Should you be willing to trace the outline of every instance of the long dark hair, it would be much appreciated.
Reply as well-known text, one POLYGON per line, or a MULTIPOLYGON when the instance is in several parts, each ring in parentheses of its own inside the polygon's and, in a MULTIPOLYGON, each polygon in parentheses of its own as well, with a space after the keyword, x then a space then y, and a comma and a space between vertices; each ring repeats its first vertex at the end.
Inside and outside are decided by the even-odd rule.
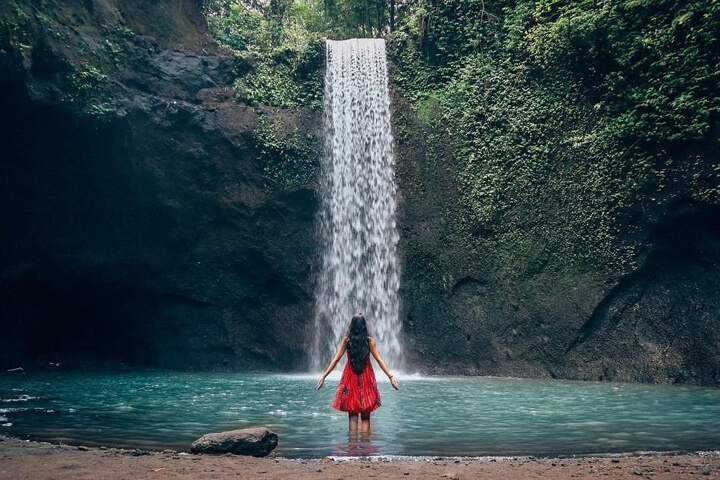
POLYGON ((352 317, 348 331, 347 349, 349 354, 349 359, 352 370, 359 374, 362 372, 365 366, 370 352, 368 340, 368 333, 366 321, 362 313, 357 312, 352 317))

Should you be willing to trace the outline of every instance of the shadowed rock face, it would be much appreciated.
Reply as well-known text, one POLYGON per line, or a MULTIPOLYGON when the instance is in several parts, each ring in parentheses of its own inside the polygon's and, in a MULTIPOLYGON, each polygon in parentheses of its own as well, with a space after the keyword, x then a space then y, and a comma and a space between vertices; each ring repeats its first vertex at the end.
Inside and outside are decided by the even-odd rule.
MULTIPOLYGON (((312 267, 316 259, 315 216, 319 203, 313 179, 287 189, 269 187, 257 132, 261 123, 279 122, 289 131, 297 129, 310 147, 319 151, 319 112, 246 106, 235 101, 231 82, 251 66, 220 54, 194 1, 89 0, 84 2, 47 1, 42 22, 32 15, 36 7, 21 3, 30 18, 19 22, 11 1, 0 4, 0 18, 10 21, 0 28, 0 218, 0 366, 64 364, 77 366, 125 364, 183 368, 294 369, 304 364, 313 302, 312 267), (87 62, 100 60, 103 74, 87 62)), ((634 272, 624 277, 583 264, 563 270, 548 264, 547 245, 537 245, 520 260, 476 245, 494 232, 469 229, 463 222, 456 162, 448 145, 435 145, 430 159, 422 127, 407 120, 409 108, 398 95, 394 98, 403 272, 400 292, 407 364, 428 372, 720 385, 720 210, 682 198, 622 241, 641 245, 634 272)), ((530 221, 537 212, 518 210, 515 214, 530 221)), ((552 198, 542 208, 554 209, 552 198)))
POLYGON ((61 362, 73 365, 116 363, 187 368, 295 368, 304 361, 305 326, 312 317, 311 264, 315 254, 314 219, 319 203, 312 184, 281 190, 270 188, 264 178, 256 132, 259 118, 301 129, 313 149, 319 142, 317 112, 252 108, 235 102, 231 82, 245 69, 232 58, 202 53, 217 49, 202 31, 204 23, 194 1, 170 3, 154 12, 165 17, 151 19, 177 30, 167 38, 147 37, 137 31, 145 2, 124 2, 115 9, 100 10, 110 2, 50 8, 55 29, 70 25, 84 36, 55 38, 31 23, 27 28, 30 53, 17 47, 11 36, 2 37, 0 119, 2 237, 0 241, 0 302, 3 306, 0 364, 12 366, 61 362), (121 67, 105 66, 106 78, 96 74, 62 42, 104 43, 100 26, 120 18, 137 30, 124 43, 121 67), (178 8, 193 19, 176 16, 178 8))
POLYGON ((719 385, 720 339, 718 311, 720 304, 718 293, 720 289, 720 227, 717 210, 708 207, 686 205, 679 208, 653 234, 653 245, 640 268, 618 282, 596 306, 568 347, 561 375, 571 373, 578 378, 652 382, 660 379, 667 382, 719 385))
MULTIPOLYGON (((547 246, 539 245, 534 251, 508 255, 496 249, 480 247, 479 239, 490 238, 498 232, 476 231, 466 227, 458 179, 458 163, 449 147, 427 144, 425 128, 417 122, 404 99, 395 91, 395 121, 398 132, 397 164, 401 201, 399 211, 404 268, 401 290, 406 347, 409 363, 429 372, 511 376, 720 385, 720 208, 678 197, 677 202, 622 240, 640 246, 635 270, 626 276, 583 264, 568 269, 550 264, 547 246)), ((545 212, 558 208, 550 198, 542 206, 545 212)), ((533 210, 518 214, 533 222, 533 210)))

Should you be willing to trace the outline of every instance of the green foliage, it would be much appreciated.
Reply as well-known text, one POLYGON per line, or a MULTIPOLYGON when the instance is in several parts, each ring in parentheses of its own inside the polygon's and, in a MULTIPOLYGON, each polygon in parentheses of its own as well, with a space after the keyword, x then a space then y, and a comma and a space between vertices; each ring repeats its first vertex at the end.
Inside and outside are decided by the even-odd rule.
POLYGON ((116 69, 120 69, 124 63, 125 55, 124 49, 119 45, 115 42, 109 39, 105 39, 103 43, 103 47, 106 53, 106 56, 109 61, 116 69))
POLYGON ((390 25, 390 8, 387 0, 325 0, 315 7, 320 7, 329 21, 328 33, 333 37, 338 38, 379 36, 387 31, 390 25))
POLYGON ((288 191, 293 190, 311 185, 317 177, 320 167, 318 151, 308 144, 307 139, 303 139, 297 127, 288 132, 288 127, 279 120, 270 121, 261 116, 256 131, 256 145, 260 153, 260 161, 263 166, 263 174, 266 188, 272 191, 288 191))
POLYGON ((204 6, 210 31, 219 42, 247 61, 251 66, 250 71, 238 78, 235 84, 238 98, 250 104, 263 104, 288 108, 301 107, 321 108, 323 89, 321 72, 324 58, 323 39, 377 36, 388 33, 392 19, 403 18, 409 8, 395 8, 395 0, 273 0, 267 3, 248 0, 204 0, 204 6))
POLYGON ((409 101, 419 121, 438 133, 451 150, 441 161, 452 162, 461 197, 455 221, 470 231, 484 232, 482 242, 514 259, 516 269, 527 263, 516 256, 528 245, 543 253, 549 266, 569 268, 589 263, 618 272, 633 268, 634 246, 621 243, 642 222, 647 222, 681 197, 720 203, 717 130, 720 70, 720 4, 711 0, 674 1, 502 1, 490 4, 480 0, 421 0, 404 26, 394 33, 390 51, 396 66, 393 80, 409 101))
POLYGON ((710 129, 710 118, 718 113, 720 102, 717 92, 720 72, 720 3, 714 1, 700 0, 685 2, 670 0, 647 2, 633 0, 622 2, 553 2, 552 12, 538 15, 538 22, 527 30, 525 48, 545 71, 569 74, 587 83, 589 88, 605 102, 609 113, 614 119, 610 126, 613 134, 626 139, 639 140, 648 144, 683 142, 705 138, 710 129))
POLYGON ((37 11, 35 14, 35 18, 40 25, 44 33, 58 40, 66 41, 70 38, 65 28, 52 19, 49 15, 41 11, 37 11))
POLYGON ((427 0, 424 4, 418 24, 421 46, 428 57, 439 66, 448 65, 459 59, 463 55, 484 48, 487 42, 495 32, 487 28, 488 22, 494 22, 496 18, 495 14, 488 10, 488 3, 484 0, 427 0))
POLYGON ((496 231, 503 242, 513 239, 518 241, 518 247, 531 239, 545 243, 549 256, 566 265, 576 258, 593 263, 598 261, 620 267, 630 264, 631 258, 614 244, 614 219, 621 207, 616 163, 609 145, 589 142, 582 146, 576 139, 591 136, 595 125, 592 112, 572 92, 561 95, 532 80, 525 67, 508 61, 496 64, 491 58, 473 57, 439 96, 444 122, 462 132, 473 132, 468 138, 459 137, 457 151, 465 161, 457 176, 464 193, 463 200, 474 221, 484 228, 496 231))
POLYGON ((243 4, 226 0, 209 0, 205 6, 209 27, 216 39, 246 61, 251 66, 250 71, 239 77, 235 83, 238 98, 250 104, 262 104, 287 108, 306 107, 317 109, 321 107, 323 94, 322 69, 324 54, 322 38, 305 27, 302 15, 307 15, 308 11, 302 3, 271 1, 268 10, 259 10, 243 4))
POLYGON ((321 41, 316 41, 306 45, 302 54, 292 51, 279 53, 275 57, 259 55, 252 59, 254 66, 250 74, 238 78, 235 83, 236 93, 239 98, 248 103, 254 105, 260 104, 290 108, 299 107, 321 108, 323 95, 322 62, 324 51, 321 41))

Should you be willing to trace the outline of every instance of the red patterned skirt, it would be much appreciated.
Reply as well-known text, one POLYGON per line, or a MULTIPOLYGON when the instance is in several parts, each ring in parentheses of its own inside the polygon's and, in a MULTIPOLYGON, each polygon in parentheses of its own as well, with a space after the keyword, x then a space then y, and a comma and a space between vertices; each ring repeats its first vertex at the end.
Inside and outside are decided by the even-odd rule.
POLYGON ((351 413, 369 413, 381 406, 381 401, 380 394, 369 356, 362 372, 358 374, 350 367, 349 354, 336 393, 332 408, 341 411, 351 413))

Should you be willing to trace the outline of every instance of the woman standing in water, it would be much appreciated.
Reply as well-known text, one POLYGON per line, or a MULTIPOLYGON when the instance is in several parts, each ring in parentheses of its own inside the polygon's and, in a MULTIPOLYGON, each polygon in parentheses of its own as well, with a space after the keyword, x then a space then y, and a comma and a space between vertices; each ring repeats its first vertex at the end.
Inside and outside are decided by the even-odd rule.
POLYGON ((381 400, 370 358, 371 353, 380 367, 388 377, 394 389, 399 390, 398 383, 390 372, 380 356, 373 338, 369 336, 366 321, 362 313, 357 313, 352 317, 347 335, 343 338, 335 356, 317 384, 317 390, 323 386, 325 378, 331 373, 347 350, 347 360, 336 394, 332 407, 337 410, 347 412, 349 416, 349 431, 357 431, 359 414, 361 419, 361 432, 368 432, 370 428, 370 413, 381 406, 381 400))

